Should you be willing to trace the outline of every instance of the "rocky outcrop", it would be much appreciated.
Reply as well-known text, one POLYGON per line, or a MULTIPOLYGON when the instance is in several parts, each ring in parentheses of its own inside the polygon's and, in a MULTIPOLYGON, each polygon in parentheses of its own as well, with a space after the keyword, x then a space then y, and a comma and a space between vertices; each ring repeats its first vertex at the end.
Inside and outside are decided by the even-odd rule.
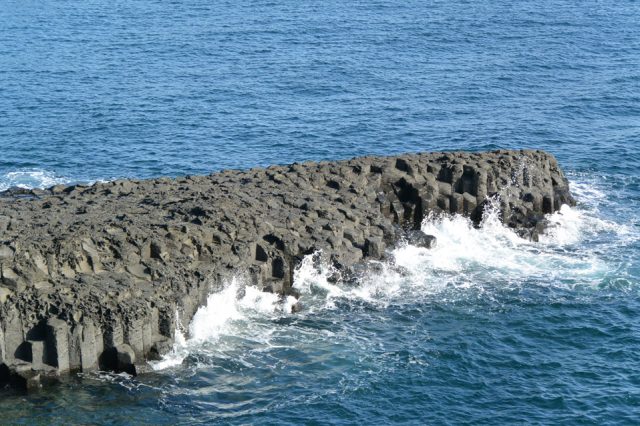
MULTIPOLYGON (((91 185, 56 186, 46 190, 9 190, 0 197, 0 380, 22 388, 35 387, 68 372, 104 369, 139 373, 148 359, 157 358, 171 347, 178 317, 185 327, 208 294, 233 274, 243 273, 264 290, 285 294, 292 293, 293 270, 302 257, 321 249, 338 268, 348 268, 367 258, 383 258, 386 249, 419 225, 429 212, 460 213, 479 221, 489 196, 499 196, 503 222, 534 240, 544 225, 543 215, 557 210, 563 203, 574 204, 566 180, 553 156, 539 151, 500 151, 488 153, 430 153, 385 157, 365 157, 345 161, 297 164, 239 171, 224 171, 207 176, 116 181, 91 185)), ((434 241, 411 232, 407 239, 430 248, 434 241)))

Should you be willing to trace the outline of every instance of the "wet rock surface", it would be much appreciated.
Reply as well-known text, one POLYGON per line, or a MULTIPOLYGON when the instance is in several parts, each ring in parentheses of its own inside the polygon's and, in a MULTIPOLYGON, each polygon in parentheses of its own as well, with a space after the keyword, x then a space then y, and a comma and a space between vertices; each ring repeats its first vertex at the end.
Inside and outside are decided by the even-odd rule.
POLYGON ((416 231, 428 213, 460 213, 480 222, 488 197, 498 196, 502 220, 525 237, 535 239, 544 228, 544 214, 556 211, 563 204, 574 204, 567 182, 554 157, 541 151, 498 151, 486 153, 427 153, 385 157, 363 157, 345 161, 297 164, 239 171, 224 171, 207 176, 116 181, 91 185, 55 186, 47 190, 10 190, 0 194, 0 381, 25 389, 36 388, 70 372, 105 369, 135 374, 146 369, 146 360, 158 358, 170 348, 178 320, 185 328, 208 294, 239 273, 264 290, 291 295, 294 268, 305 255, 319 251, 339 269, 350 270, 367 259, 381 259, 389 247, 401 240, 430 248, 436 243, 432 238, 416 231))

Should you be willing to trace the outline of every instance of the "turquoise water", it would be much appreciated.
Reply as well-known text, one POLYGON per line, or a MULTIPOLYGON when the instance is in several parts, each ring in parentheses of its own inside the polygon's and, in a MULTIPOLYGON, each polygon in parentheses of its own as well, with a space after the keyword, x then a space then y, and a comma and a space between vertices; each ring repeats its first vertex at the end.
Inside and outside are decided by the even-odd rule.
POLYGON ((212 295, 174 350, 151 374, 134 378, 93 373, 33 395, 1 394, 2 423, 43 424, 540 424, 636 424, 640 415, 640 202, 640 4, 632 1, 450 2, 185 1, 181 2, 6 1, 0 7, 0 190, 14 185, 37 187, 55 183, 188 174, 306 160, 349 158, 357 155, 457 149, 542 148, 555 154, 568 175, 579 204, 550 218, 556 225, 540 243, 523 242, 489 216, 481 229, 472 229, 462 217, 428 221, 422 227, 439 238, 438 249, 428 252, 405 246, 394 251, 395 262, 408 272, 401 276, 388 264, 384 274, 365 278, 357 288, 326 283, 326 272, 303 262, 295 280, 305 309, 297 314, 286 314, 286 304, 233 280, 222 293, 212 295))

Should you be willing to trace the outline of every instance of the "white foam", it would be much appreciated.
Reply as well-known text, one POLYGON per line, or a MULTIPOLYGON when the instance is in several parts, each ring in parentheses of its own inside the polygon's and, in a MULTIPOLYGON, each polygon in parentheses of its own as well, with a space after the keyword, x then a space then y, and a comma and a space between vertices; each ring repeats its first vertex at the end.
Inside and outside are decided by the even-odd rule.
POLYGON ((198 309, 189 326, 189 339, 185 338, 183 331, 178 327, 175 332, 176 340, 172 351, 159 361, 150 363, 155 370, 160 370, 182 364, 189 354, 195 351, 201 351, 205 345, 217 344, 222 347, 221 340, 228 337, 240 337, 244 336, 259 339, 268 334, 258 320, 273 319, 289 313, 297 300, 290 296, 284 299, 275 294, 261 291, 253 286, 247 286, 238 278, 234 278, 221 291, 213 293, 208 297, 206 305, 198 309))
MULTIPOLYGON (((333 307, 332 301, 336 297, 344 297, 345 291, 340 287, 331 282, 329 278, 337 272, 333 267, 323 263, 318 263, 317 260, 322 254, 321 250, 313 254, 305 256, 294 272, 294 288, 309 298, 319 296, 324 299, 325 297, 328 302, 326 307, 333 307)), ((313 309, 312 305, 309 309, 313 309)))
POLYGON ((37 188, 44 189, 59 184, 69 183, 69 181, 63 177, 57 175, 53 172, 40 169, 28 169, 26 170, 19 170, 6 173, 0 177, 0 191, 13 187, 17 187, 27 189, 37 188))
POLYGON ((575 197, 577 199, 584 203, 594 204, 593 203, 606 198, 606 194, 603 190, 593 183, 573 181, 570 182, 571 191, 575 197))
POLYGON ((608 233, 616 235, 617 237, 625 239, 633 234, 632 229, 626 224, 620 224, 597 217, 593 213, 563 205, 559 211, 548 216, 549 225, 545 233, 541 236, 540 240, 542 243, 560 245, 574 245, 602 233, 608 233))
POLYGON ((582 227, 581 222, 582 216, 574 214, 571 208, 565 207, 564 221, 554 228, 554 233, 543 238, 546 243, 535 243, 519 237, 515 232, 499 223, 496 218, 490 216, 483 221, 480 228, 474 228, 468 219, 457 216, 436 221, 425 222, 423 230, 436 236, 439 243, 435 249, 429 252, 429 263, 434 269, 473 273, 491 272, 494 276, 524 278, 528 276, 549 274, 553 275, 557 272, 564 274, 578 274, 590 269, 600 261, 589 255, 568 254, 563 250, 555 250, 575 241, 582 227))
POLYGON ((303 300, 324 298, 324 308, 333 308, 338 299, 356 299, 382 306, 405 301, 417 301, 421 298, 444 291, 473 288, 481 292, 500 285, 521 285, 532 278, 542 285, 559 286, 568 285, 566 278, 580 278, 582 282, 599 283, 610 267, 592 251, 576 249, 575 244, 597 232, 621 233, 621 225, 599 219, 583 211, 564 205, 560 212, 550 216, 551 229, 538 243, 523 239, 511 229, 503 225, 500 220, 497 200, 492 200, 479 227, 475 227, 469 219, 458 215, 450 216, 430 216, 422 224, 423 232, 437 237, 437 246, 429 250, 409 245, 400 246, 391 252, 393 261, 379 265, 373 272, 361 277, 356 287, 328 281, 336 273, 326 265, 318 265, 311 256, 305 258, 296 272, 294 285, 304 296, 303 300))
MULTIPOLYGON (((431 250, 404 244, 390 252, 392 260, 387 262, 373 262, 369 271, 359 278, 357 285, 340 282, 338 271, 320 261, 322 253, 306 256, 294 272, 294 287, 300 292, 304 315, 315 315, 336 308, 338 301, 346 303, 367 303, 383 308, 389 304, 418 303, 432 296, 441 301, 451 297, 492 293, 504 286, 525 286, 534 281, 536 285, 565 287, 575 285, 597 285, 611 269, 595 249, 588 248, 584 243, 608 233, 614 236, 612 242, 628 231, 625 226, 598 218, 594 209, 564 207, 548 217, 550 229, 538 242, 526 241, 500 222, 498 200, 492 200, 479 227, 463 216, 429 216, 422 224, 422 231, 437 238, 437 245, 431 250)), ((272 319, 291 314, 291 306, 298 301, 291 297, 284 301, 274 294, 265 293, 234 279, 221 291, 209 296, 206 306, 199 309, 189 327, 189 339, 185 340, 180 330, 176 331, 177 341, 172 353, 153 366, 158 370, 179 364, 192 352, 220 351, 247 340, 269 346, 271 337, 278 329, 272 319)), ((600 196, 597 191, 592 191, 594 197, 600 196)))
POLYGON ((162 359, 158 361, 151 361, 150 364, 154 370, 162 370, 180 365, 189 354, 190 350, 189 346, 187 345, 187 341, 183 332, 180 327, 179 312, 176 312, 176 323, 178 324, 175 331, 174 344, 172 349, 169 353, 164 355, 162 359))

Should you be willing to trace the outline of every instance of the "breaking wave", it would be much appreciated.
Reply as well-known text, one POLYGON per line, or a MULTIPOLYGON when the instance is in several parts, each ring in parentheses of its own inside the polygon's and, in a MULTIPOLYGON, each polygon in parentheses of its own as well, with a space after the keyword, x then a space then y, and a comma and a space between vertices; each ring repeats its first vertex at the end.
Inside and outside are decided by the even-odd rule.
POLYGON ((577 208, 564 206, 557 212, 548 216, 549 227, 538 243, 526 240, 501 223, 496 206, 488 209, 479 227, 475 227, 469 219, 461 216, 430 216, 422 224, 423 232, 437 237, 437 246, 431 250, 405 244, 389 251, 386 261, 371 261, 355 283, 336 280, 336 271, 329 265, 322 263, 318 254, 305 257, 294 273, 294 286, 300 293, 300 301, 290 296, 286 299, 245 284, 240 278, 235 278, 221 291, 210 295, 206 304, 197 311, 188 330, 177 330, 175 349, 162 360, 153 364, 154 369, 159 370, 179 365, 192 358, 202 363, 202 355, 222 357, 241 348, 276 345, 274 337, 287 333, 287 318, 322 317, 324 313, 349 304, 366 304, 374 309, 383 309, 390 304, 427 303, 435 298, 439 301, 469 296, 492 297, 493 292, 532 284, 571 290, 577 286, 597 288, 614 271, 604 255, 609 245, 618 244, 621 239, 639 239, 632 227, 597 217, 597 202, 602 194, 598 189, 572 184, 582 202, 577 208), (291 315, 291 306, 300 303, 303 311, 291 315))
POLYGON ((69 183, 69 180, 63 177, 57 175, 53 172, 41 169, 26 169, 24 170, 20 170, 8 172, 0 176, 0 191, 15 187, 30 189, 36 188, 43 189, 59 184, 64 184, 69 183))
POLYGON ((190 338, 186 340, 184 330, 177 328, 176 333, 176 340, 173 350, 162 360, 151 364, 154 369, 160 370, 181 364, 188 355, 195 351, 206 351, 214 347, 219 350, 224 343, 223 339, 227 336, 235 336, 242 337, 250 332, 251 339, 262 339, 268 336, 268 330, 262 329, 262 322, 279 317, 291 311, 292 305, 298 301, 290 296, 284 300, 278 295, 261 291, 255 287, 245 285, 239 278, 235 278, 221 291, 209 295, 205 306, 199 308, 191 322, 188 330, 190 338))

